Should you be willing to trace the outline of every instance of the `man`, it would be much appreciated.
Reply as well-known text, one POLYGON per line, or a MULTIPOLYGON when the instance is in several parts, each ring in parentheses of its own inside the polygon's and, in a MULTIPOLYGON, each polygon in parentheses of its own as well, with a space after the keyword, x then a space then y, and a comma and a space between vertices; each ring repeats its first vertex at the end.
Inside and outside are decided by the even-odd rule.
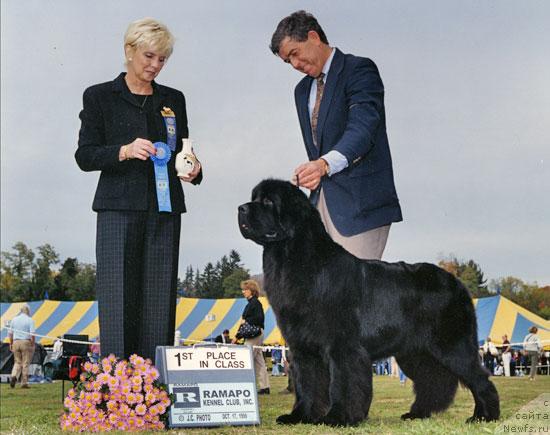
POLYGON ((383 85, 376 66, 370 59, 344 54, 338 49, 330 46, 324 32, 314 17, 305 11, 298 11, 285 18, 278 25, 270 44, 271 51, 294 68, 306 75, 295 88, 295 100, 301 129, 309 161, 297 167, 294 174, 294 183, 311 190, 311 202, 317 207, 328 232, 334 240, 357 257, 365 259, 380 259, 385 247, 391 223, 402 221, 402 215, 394 184, 391 156, 386 131, 383 85))
POLYGON ((229 330, 225 329, 226 330, 223 330, 222 334, 217 336, 215 339, 215 342, 218 343, 229 344, 231 343, 231 339, 229 335, 229 330))
POLYGON ((9 333, 9 350, 13 352, 15 361, 10 380, 10 387, 14 388, 18 378, 21 374, 21 388, 29 388, 28 383, 28 378, 29 366, 34 352, 35 344, 35 325, 33 320, 30 316, 30 307, 25 303, 21 308, 18 315, 11 320, 11 329, 9 333))
POLYGON ((504 370, 504 375, 508 377, 510 376, 510 372, 511 352, 511 348, 510 343, 506 334, 501 338, 503 339, 502 348, 502 359, 504 370))

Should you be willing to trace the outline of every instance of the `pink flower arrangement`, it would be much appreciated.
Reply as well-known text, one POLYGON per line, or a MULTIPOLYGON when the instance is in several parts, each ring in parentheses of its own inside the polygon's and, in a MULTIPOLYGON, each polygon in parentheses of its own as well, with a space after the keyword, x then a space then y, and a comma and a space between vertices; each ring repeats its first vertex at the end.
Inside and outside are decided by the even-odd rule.
POLYGON ((158 381, 159 373, 150 361, 136 355, 130 356, 129 361, 118 359, 112 354, 97 363, 86 362, 77 385, 69 390, 64 402, 65 410, 60 422, 62 430, 78 432, 101 432, 114 430, 133 431, 164 429, 168 419, 168 408, 172 403, 172 399, 166 390, 166 386, 158 381))

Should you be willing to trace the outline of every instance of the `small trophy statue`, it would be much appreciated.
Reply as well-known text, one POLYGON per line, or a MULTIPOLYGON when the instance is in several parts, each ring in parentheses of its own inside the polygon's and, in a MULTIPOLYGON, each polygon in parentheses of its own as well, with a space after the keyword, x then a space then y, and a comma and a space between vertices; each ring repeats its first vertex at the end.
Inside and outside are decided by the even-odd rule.
POLYGON ((192 172, 195 167, 197 163, 197 159, 193 151, 192 144, 192 139, 182 139, 183 146, 182 150, 176 155, 175 166, 177 173, 177 177, 184 177, 188 176, 192 172))

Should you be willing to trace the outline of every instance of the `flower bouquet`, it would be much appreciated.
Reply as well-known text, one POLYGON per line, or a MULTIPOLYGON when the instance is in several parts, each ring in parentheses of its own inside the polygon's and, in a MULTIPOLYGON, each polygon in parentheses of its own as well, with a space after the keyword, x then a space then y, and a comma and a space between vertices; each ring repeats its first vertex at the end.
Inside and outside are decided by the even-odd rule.
POLYGON ((99 432, 115 430, 126 431, 136 431, 158 429, 164 429, 168 418, 168 409, 172 402, 165 386, 158 381, 159 373, 150 361, 134 354, 127 360, 117 359, 113 354, 97 363, 85 362, 77 385, 69 390, 64 402, 65 410, 60 423, 63 430, 80 432, 82 431, 99 432))

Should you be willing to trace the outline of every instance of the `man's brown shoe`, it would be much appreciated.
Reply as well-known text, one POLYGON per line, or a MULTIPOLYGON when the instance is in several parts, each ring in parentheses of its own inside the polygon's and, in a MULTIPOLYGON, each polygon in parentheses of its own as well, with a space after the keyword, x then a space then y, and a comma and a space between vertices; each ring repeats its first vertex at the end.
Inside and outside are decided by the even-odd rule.
POLYGON ((17 380, 15 376, 12 376, 10 379, 10 387, 13 388, 14 388, 17 380))
POLYGON ((31 387, 27 384, 23 385, 20 387, 24 389, 28 389, 31 387))

